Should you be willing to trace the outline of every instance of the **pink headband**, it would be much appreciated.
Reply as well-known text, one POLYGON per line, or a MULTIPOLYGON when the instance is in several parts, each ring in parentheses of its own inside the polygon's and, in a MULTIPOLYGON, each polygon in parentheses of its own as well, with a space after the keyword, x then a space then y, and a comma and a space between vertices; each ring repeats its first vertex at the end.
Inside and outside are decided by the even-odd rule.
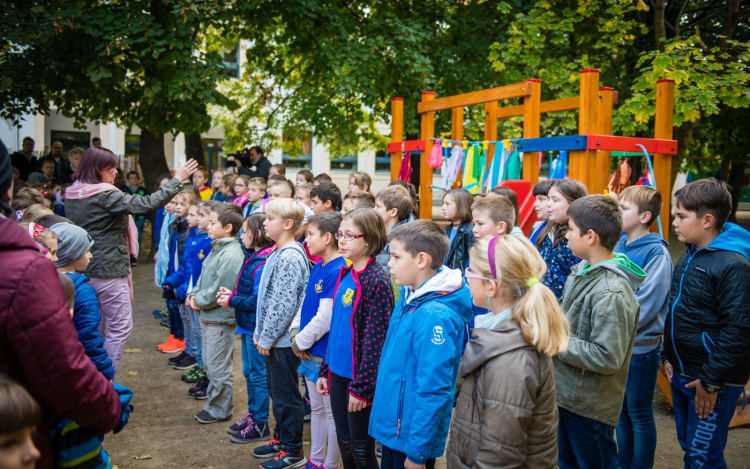
POLYGON ((490 267, 493 277, 493 279, 497 279, 496 267, 495 262, 495 248, 496 244, 500 237, 495 235, 490 241, 488 247, 488 258, 490 267))

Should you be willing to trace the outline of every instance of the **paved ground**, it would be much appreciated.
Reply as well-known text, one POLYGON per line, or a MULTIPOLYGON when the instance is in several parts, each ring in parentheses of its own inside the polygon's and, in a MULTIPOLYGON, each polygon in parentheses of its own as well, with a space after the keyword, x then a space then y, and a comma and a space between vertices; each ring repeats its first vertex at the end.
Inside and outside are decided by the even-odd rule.
MULTIPOLYGON (((151 315, 152 310, 163 305, 160 290, 153 285, 153 264, 142 264, 134 269, 134 278, 136 302, 134 306, 134 328, 117 376, 117 381, 135 390, 134 409, 129 426, 120 434, 107 436, 104 446, 110 453, 115 464, 121 468, 240 468, 255 467, 260 462, 251 455, 253 445, 238 445, 230 443, 225 424, 199 425, 192 416, 203 407, 203 402, 192 399, 187 392, 188 386, 179 380, 181 373, 166 364, 167 356, 157 351, 155 346, 167 338, 168 332, 151 315)), ((677 443, 672 411, 661 392, 657 390, 656 405, 656 421, 659 435, 655 468, 681 468, 682 453, 677 443)), ((730 430, 729 441, 725 455, 729 468, 750 468, 750 426, 730 430)), ((235 384, 235 413, 238 417, 246 406, 246 390, 241 371, 240 344, 237 340, 234 358, 235 384)), ((305 424, 305 452, 309 454, 309 424, 305 424)), ((681 254, 679 243, 673 242, 672 249, 674 258, 681 254)), ((750 212, 740 220, 746 227, 750 219, 750 212)), ((442 458, 437 464, 440 469, 446 466, 442 458)))

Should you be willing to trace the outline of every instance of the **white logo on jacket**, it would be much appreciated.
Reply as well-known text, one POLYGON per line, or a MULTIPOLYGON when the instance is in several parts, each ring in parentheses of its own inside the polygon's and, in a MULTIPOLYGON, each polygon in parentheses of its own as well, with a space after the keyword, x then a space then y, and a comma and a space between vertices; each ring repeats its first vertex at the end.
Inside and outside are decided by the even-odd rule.
POLYGON ((437 345, 442 345, 445 341, 445 340, 443 332, 443 328, 440 326, 435 326, 433 329, 433 335, 432 342, 437 345))

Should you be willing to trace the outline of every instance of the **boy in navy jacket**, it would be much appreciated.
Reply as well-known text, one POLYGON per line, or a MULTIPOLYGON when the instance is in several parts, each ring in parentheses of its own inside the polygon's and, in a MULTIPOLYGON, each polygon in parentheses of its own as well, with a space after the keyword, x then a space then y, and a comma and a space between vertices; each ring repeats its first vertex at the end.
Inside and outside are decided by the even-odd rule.
POLYGON ((448 237, 432 220, 418 220, 393 229, 389 235, 391 258, 389 262, 390 272, 401 289, 401 296, 392 314, 380 362, 369 430, 370 435, 383 444, 381 469, 425 466, 429 468, 434 467, 435 459, 443 454, 449 428, 465 327, 472 318, 471 295, 461 272, 442 265, 449 248, 448 237))

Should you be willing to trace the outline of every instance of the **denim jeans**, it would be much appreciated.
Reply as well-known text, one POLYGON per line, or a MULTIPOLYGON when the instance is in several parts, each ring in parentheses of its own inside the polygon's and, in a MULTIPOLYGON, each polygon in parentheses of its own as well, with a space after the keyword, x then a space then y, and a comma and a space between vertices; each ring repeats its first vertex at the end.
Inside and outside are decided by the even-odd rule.
MULTIPOLYGON (((402 452, 388 448, 387 446, 383 445, 382 448, 382 456, 380 469, 403 469, 407 458, 406 454, 402 452)), ((425 469, 434 469, 436 461, 434 458, 426 460, 425 465, 425 469)))
POLYGON ((298 388, 297 370, 301 361, 294 353, 290 346, 282 348, 272 348, 269 356, 265 356, 268 388, 272 402, 272 408, 276 424, 274 433, 279 435, 278 440, 285 451, 296 453, 302 450, 303 445, 304 409, 302 396, 298 388))
MULTIPOLYGON (((183 326, 183 331, 185 342, 184 352, 190 356, 195 357, 197 353, 197 347, 195 343, 195 334, 193 328, 193 324, 191 320, 189 311, 190 307, 183 303, 178 305, 178 307, 183 326)), ((199 323, 197 327, 200 327, 199 323)))
POLYGON ((558 439, 559 463, 560 469, 571 469, 575 468, 588 469, 616 469, 618 464, 617 447, 614 438, 614 427, 592 419, 581 416, 558 406, 559 414, 558 439))
POLYGON ((742 387, 723 387, 719 390, 713 413, 704 419, 699 419, 694 409, 695 388, 685 388, 685 385, 695 380, 683 377, 675 371, 671 383, 671 389, 678 441, 685 454, 683 460, 685 469, 701 468, 705 469, 726 468, 723 452, 727 442, 729 424, 735 412, 737 400, 742 392, 742 387))
POLYGON ((248 409, 253 415, 254 422, 263 423, 267 423, 269 416, 269 408, 270 400, 268 392, 266 374, 266 363, 265 359, 258 351, 255 345, 254 346, 252 333, 239 335, 241 339, 242 361, 243 365, 242 369, 246 382, 248 401, 248 409))
POLYGON ((660 363, 661 344, 651 351, 643 354, 633 354, 631 358, 623 406, 616 432, 619 456, 620 469, 647 469, 653 466, 657 440, 657 433, 654 416, 653 402, 660 363))
POLYGON ((135 223, 138 233, 138 242, 139 246, 141 246, 142 238, 144 230, 144 226, 146 221, 145 217, 141 219, 135 219, 135 223))
POLYGON ((203 358, 203 345, 202 330, 200 324, 199 313, 195 311, 188 306, 186 308, 189 313, 195 345, 195 356, 197 363, 197 365, 204 369, 205 369, 203 358))
POLYGON ((175 299, 167 299, 166 303, 169 316, 170 334, 174 336, 175 339, 183 340, 185 337, 183 324, 179 309, 179 302, 175 299))

